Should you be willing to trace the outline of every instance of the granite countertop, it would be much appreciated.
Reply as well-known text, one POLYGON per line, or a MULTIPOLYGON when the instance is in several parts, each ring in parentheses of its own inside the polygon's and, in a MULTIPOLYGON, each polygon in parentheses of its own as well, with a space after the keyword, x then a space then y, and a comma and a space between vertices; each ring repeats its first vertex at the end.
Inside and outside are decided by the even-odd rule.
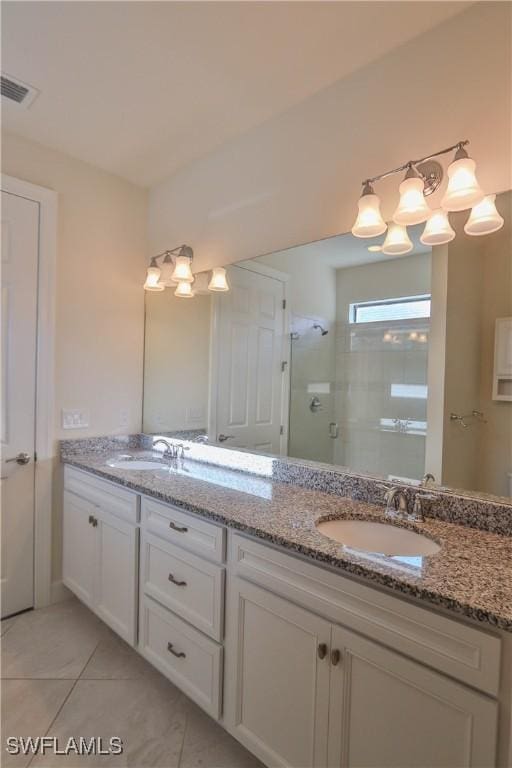
MULTIPOLYGON (((322 535, 314 525, 321 519, 359 519, 388 522, 383 507, 242 472, 216 467, 195 461, 178 462, 175 470, 136 471, 109 467, 106 461, 117 454, 110 449, 104 452, 94 451, 62 455, 64 462, 143 494, 177 506, 307 557, 397 592, 501 629, 512 631, 512 538, 432 518, 412 524, 397 523, 432 538, 442 546, 439 552, 427 557, 390 557, 349 549, 322 535)), ((128 450, 134 458, 155 458, 151 451, 128 450)))

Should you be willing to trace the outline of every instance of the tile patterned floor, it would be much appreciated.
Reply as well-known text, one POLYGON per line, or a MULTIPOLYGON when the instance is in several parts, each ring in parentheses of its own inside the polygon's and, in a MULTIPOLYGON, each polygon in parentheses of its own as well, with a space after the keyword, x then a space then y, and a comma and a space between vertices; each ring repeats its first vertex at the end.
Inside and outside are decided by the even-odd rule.
POLYGON ((111 631, 77 600, 72 599, 48 608, 27 613, 1 622, 2 646, 2 748, 1 765, 5 768, 44 768, 70 768, 81 765, 129 766, 133 768, 263 768, 259 762, 165 678, 111 631), (60 745, 70 738, 101 736, 107 741, 112 735, 123 739, 123 755, 95 756, 9 755, 5 750, 7 736, 45 736, 58 737, 60 745))

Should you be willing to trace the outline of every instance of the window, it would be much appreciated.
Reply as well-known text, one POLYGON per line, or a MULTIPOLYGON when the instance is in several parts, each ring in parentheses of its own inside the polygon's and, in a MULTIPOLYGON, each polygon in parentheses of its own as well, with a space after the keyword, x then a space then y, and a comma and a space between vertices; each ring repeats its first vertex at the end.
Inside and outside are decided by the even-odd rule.
POLYGON ((394 299, 389 299, 355 303, 350 304, 349 313, 349 322, 353 324, 375 322, 384 322, 397 320, 420 319, 430 318, 431 304, 431 295, 419 295, 410 297, 401 297, 394 299))

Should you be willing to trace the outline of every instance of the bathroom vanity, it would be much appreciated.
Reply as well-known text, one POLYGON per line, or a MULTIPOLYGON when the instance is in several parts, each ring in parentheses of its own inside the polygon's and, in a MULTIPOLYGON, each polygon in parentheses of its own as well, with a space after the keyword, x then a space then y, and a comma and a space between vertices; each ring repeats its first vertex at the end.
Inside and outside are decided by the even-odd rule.
POLYGON ((268 766, 506 766, 510 757, 512 616, 512 538, 431 518, 412 527, 440 545, 439 552, 416 563, 415 558, 372 557, 323 536, 315 526, 319 519, 345 518, 386 522, 383 507, 194 461, 183 462, 181 473, 166 468, 144 471, 107 465, 108 452, 65 453, 63 582, 115 631, 268 766))

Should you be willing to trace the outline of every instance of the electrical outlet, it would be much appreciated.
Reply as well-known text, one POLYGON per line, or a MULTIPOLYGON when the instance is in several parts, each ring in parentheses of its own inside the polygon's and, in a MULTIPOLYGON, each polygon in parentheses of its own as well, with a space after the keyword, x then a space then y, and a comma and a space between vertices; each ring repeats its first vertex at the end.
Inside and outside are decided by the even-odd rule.
POLYGON ((129 419, 129 414, 128 409, 120 409, 119 414, 119 427, 122 428, 126 428, 128 427, 129 419))
POLYGON ((89 411, 82 409, 62 409, 62 419, 61 421, 63 429, 83 429, 89 427, 89 411))

